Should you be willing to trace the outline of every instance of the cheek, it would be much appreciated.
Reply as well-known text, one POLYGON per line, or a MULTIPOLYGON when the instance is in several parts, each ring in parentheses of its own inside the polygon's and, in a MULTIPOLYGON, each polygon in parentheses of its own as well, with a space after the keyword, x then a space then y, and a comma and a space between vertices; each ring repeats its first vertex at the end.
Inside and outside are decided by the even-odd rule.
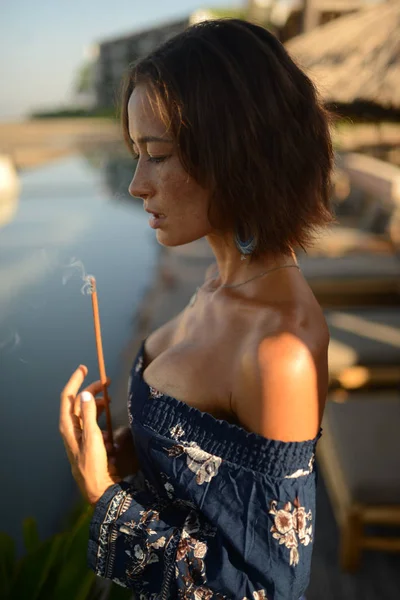
POLYGON ((160 176, 161 182, 162 184, 168 192, 178 192, 181 190, 184 194, 193 184, 192 179, 188 175, 182 168, 182 167, 171 162, 171 164, 166 163, 164 169, 161 169, 160 176))
POLYGON ((193 184, 182 183, 177 189, 176 194, 176 205, 179 212, 185 220, 198 223, 203 226, 209 224, 207 216, 207 209, 208 207, 207 196, 204 190, 193 184))
POLYGON ((178 174, 170 173, 163 177, 162 184, 165 192, 166 192, 169 201, 175 198, 176 201, 182 201, 182 199, 189 195, 191 185, 188 182, 187 177, 182 176, 178 174))
POLYGON ((192 222, 196 221, 203 226, 209 225, 207 216, 208 200, 208 193, 183 170, 180 164, 176 165, 166 163, 165 167, 170 167, 160 172, 159 185, 162 190, 166 205, 170 210, 168 211, 174 213, 179 220, 188 222, 188 217, 192 222))

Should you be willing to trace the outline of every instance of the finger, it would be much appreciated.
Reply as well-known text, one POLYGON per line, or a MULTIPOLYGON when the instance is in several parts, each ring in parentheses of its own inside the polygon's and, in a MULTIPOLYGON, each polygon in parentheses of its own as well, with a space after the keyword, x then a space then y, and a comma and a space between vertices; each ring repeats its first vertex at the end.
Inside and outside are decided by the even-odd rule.
MULTIPOLYGON (((105 388, 109 388, 108 387, 110 383, 110 379, 108 377, 105 386, 98 380, 87 386, 83 391, 88 391, 94 396, 98 395, 99 393, 104 392, 105 388)), ((97 402, 101 398, 95 398, 98 409, 97 414, 97 420, 101 416, 104 411, 105 406, 104 397, 105 395, 101 396, 102 402, 97 402)), ((80 400, 78 397, 78 403, 79 417, 80 415, 80 400)), ((109 403, 112 399, 107 395, 109 403)))
POLYGON ((75 397, 82 384, 88 373, 88 368, 84 365, 80 365, 75 371, 70 378, 63 390, 61 394, 61 398, 62 400, 71 396, 75 397))
POLYGON ((82 418, 83 443, 86 444, 93 434, 98 434, 101 438, 101 432, 99 427, 97 423, 97 409, 94 397, 86 390, 80 394, 81 404, 81 420, 82 418))
MULTIPOLYGON (((110 378, 106 377, 106 383, 104 384, 100 381, 102 380, 97 380, 93 382, 84 388, 86 390, 90 392, 93 396, 97 396, 99 393, 103 392, 105 388, 109 389, 108 388, 111 382, 110 378)), ((77 395, 79 388, 76 391, 75 396, 77 395)))
MULTIPOLYGON (((101 393, 108 384, 103 385, 99 379, 86 387, 83 391, 88 391, 91 395, 96 396, 101 393)), ((74 414, 80 417, 81 415, 81 406, 80 395, 77 395, 74 402, 74 414)), ((95 399, 98 406, 101 406, 101 404, 96 401, 101 399, 102 399, 104 406, 104 395, 100 397, 95 399)), ((111 401, 111 399, 108 400, 111 401)))
MULTIPOLYGON (((97 409, 97 418, 98 420, 103 413, 105 408, 105 401, 103 396, 99 396, 101 397, 95 398, 95 401, 97 409)), ((77 418, 81 419, 81 404, 80 395, 78 394, 75 399, 74 404, 74 414, 77 418)))
POLYGON ((76 438, 76 423, 74 423, 74 403, 77 392, 81 386, 88 372, 87 366, 81 364, 72 375, 61 393, 60 418, 60 432, 65 439, 72 452, 76 452, 78 448, 78 441, 76 438))
POLYGON ((99 380, 95 381, 86 387, 85 390, 90 392, 93 396, 95 396, 100 393, 103 392, 104 389, 109 387, 110 383, 110 379, 108 377, 107 380, 105 384, 104 384, 99 380))

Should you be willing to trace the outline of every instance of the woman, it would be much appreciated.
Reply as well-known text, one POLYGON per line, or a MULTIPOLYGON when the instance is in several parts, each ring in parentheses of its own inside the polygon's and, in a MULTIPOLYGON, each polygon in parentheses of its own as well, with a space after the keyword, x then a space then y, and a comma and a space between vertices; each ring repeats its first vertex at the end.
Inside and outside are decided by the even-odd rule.
MULTIPOLYGON (((131 68, 127 78, 123 100, 123 124, 125 137, 138 162, 130 188, 131 195, 142 198, 160 245, 177 247, 205 236, 217 260, 184 311, 144 340, 133 364, 129 386, 129 435, 135 442, 136 469, 132 443, 128 459, 134 476, 129 482, 121 480, 129 472, 111 466, 96 418, 95 397, 102 388, 98 381, 88 386, 83 394, 77 395, 88 370, 83 365, 74 373, 63 392, 60 425, 75 476, 85 496, 95 508, 90 534, 89 564, 98 573, 134 590, 140 598, 299 600, 308 585, 314 531, 316 475, 313 464, 327 390, 328 330, 321 310, 297 266, 293 249, 308 245, 315 230, 331 221, 328 203, 332 153, 327 114, 319 103, 313 86, 275 38, 263 28, 238 20, 219 20, 195 25, 172 39, 131 68)), ((121 450, 114 458, 120 464, 121 450)))

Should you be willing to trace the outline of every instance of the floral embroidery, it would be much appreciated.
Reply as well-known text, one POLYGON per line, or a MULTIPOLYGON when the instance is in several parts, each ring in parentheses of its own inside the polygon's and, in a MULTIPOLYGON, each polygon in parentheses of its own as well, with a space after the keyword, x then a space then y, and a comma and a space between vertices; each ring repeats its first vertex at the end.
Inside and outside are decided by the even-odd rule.
POLYGON ((143 364, 143 356, 140 356, 135 366, 135 372, 136 374, 142 370, 143 364))
POLYGON ((221 458, 217 456, 209 454, 201 449, 196 442, 192 442, 188 443, 183 441, 182 442, 173 446, 167 450, 169 456, 175 458, 183 454, 187 454, 187 466, 192 472, 196 474, 196 484, 201 485, 205 482, 210 482, 213 477, 217 475, 219 467, 222 462, 221 458))
MULTIPOLYGON (((218 587, 213 577, 222 556, 219 536, 224 537, 225 526, 231 528, 234 521, 236 506, 228 501, 233 483, 236 487, 234 493, 240 493, 249 480, 247 474, 243 481, 235 468, 234 482, 229 473, 229 462, 219 469, 223 459, 204 450, 193 439, 202 444, 201 439, 190 435, 191 428, 176 411, 173 420, 161 420, 163 424, 164 457, 158 455, 160 440, 158 436, 152 471, 146 469, 134 483, 132 490, 140 485, 142 489, 136 493, 117 492, 117 498, 110 501, 106 517, 100 527, 97 560, 97 572, 109 577, 118 574, 114 581, 133 590, 138 600, 155 600, 169 595, 179 600, 229 600, 211 588, 218 587), (218 529, 199 511, 198 500, 204 502, 216 503, 215 513, 218 529), (208 489, 207 485, 217 474, 221 477, 211 484, 208 489), (182 493, 183 497, 193 498, 193 503, 178 497, 182 493), (169 423, 166 435, 164 427, 165 422, 169 423), (186 477, 181 479, 181 468, 186 477), (226 476, 229 481, 220 481, 226 476), (224 523, 226 509, 228 517, 224 523)), ((268 521, 267 540, 261 534, 259 546, 252 548, 249 565, 256 554, 268 551, 267 544, 274 544, 280 553, 281 567, 292 566, 293 575, 286 586, 292 586, 292 580, 301 581, 308 566, 313 533, 312 512, 301 506, 296 494, 290 497, 291 502, 270 501, 269 491, 261 490, 261 499, 249 507, 249 522, 259 523, 261 532, 266 531, 260 521, 259 505, 268 502, 262 518, 268 521), (301 544, 309 547, 309 551, 299 549, 301 544)), ((143 370, 143 356, 139 358, 131 373, 128 385, 128 406, 130 423, 135 415, 135 374, 143 370)), ((294 472, 283 465, 282 478, 301 478, 313 472, 314 455, 294 472)), ((267 600, 267 590, 254 588, 241 581, 239 590, 247 595, 241 600, 267 600)), ((147 391, 142 395, 160 399, 165 395, 149 385, 147 391)), ((303 504, 310 507, 308 481, 304 494, 298 493, 303 504)), ((241 535, 241 528, 247 524, 239 513, 237 535, 241 535)), ((196 436, 197 424, 192 430, 196 436)), ((225 569, 221 559, 221 572, 225 569)))
POLYGON ((163 393, 158 391, 157 389, 152 387, 153 386, 147 386, 149 387, 149 391, 150 397, 155 398, 161 398, 165 395, 163 393))
POLYGON ((125 570, 125 579, 117 582, 135 590, 136 597, 145 600, 157 600, 160 594, 147 591, 151 581, 146 581, 144 577, 148 565, 157 564, 161 564, 161 555, 165 559, 169 552, 176 553, 176 545, 178 540, 174 540, 176 533, 168 537, 159 533, 153 529, 154 524, 160 521, 160 512, 169 503, 161 499, 150 508, 139 512, 139 519, 131 519, 120 526, 119 531, 126 534, 124 553, 131 559, 126 563, 125 570))
POLYGON ((298 549, 299 543, 307 546, 312 540, 312 525, 307 526, 307 519, 312 520, 312 515, 311 511, 306 512, 304 507, 300 506, 299 500, 297 497, 294 502, 294 509, 292 513, 292 504, 287 501, 283 509, 277 510, 277 501, 272 501, 270 507, 269 513, 275 516, 274 524, 270 530, 273 534, 273 538, 279 540, 280 545, 284 544, 290 551, 290 565, 296 566, 299 562, 299 554, 298 549))
POLYGON ((176 497, 174 486, 170 483, 169 479, 170 479, 164 472, 160 472, 160 478, 163 484, 165 490, 169 499, 171 500, 175 500, 175 495, 176 497))
POLYGON ((166 489, 167 494, 170 499, 174 498, 175 493, 174 488, 169 482, 166 482, 164 485, 165 491, 166 489))
MULTIPOLYGON (((268 600, 267 596, 266 595, 265 590, 261 589, 262 590, 254 591, 253 594, 253 600, 268 600)), ((247 599, 249 598, 245 597, 241 600, 249 600, 247 599)))
POLYGON ((185 435, 185 433, 183 429, 180 424, 176 424, 170 431, 171 437, 172 437, 176 440, 185 435))
POLYGON ((190 535, 197 533, 200 531, 200 523, 198 514, 194 511, 192 511, 186 518, 184 524, 183 529, 190 535))
MULTIPOLYGON (((193 555, 195 558, 202 559, 204 558, 207 552, 207 547, 205 543, 200 541, 193 538, 184 530, 180 541, 178 545, 177 552, 176 556, 178 561, 186 557, 189 550, 193 550, 193 555)), ((204 564, 201 560, 201 569, 204 570, 204 564)))
POLYGON ((181 537, 178 544, 176 557, 175 574, 178 585, 178 598, 182 600, 207 600, 211 599, 225 600, 225 596, 215 592, 206 586, 207 580, 204 560, 208 550, 207 543, 204 538, 209 535, 214 536, 216 532, 209 529, 205 520, 200 523, 200 517, 197 512, 193 511, 186 517, 183 527, 181 537))
POLYGON ((315 458, 315 454, 313 453, 310 459, 309 464, 309 470, 299 469, 297 471, 290 475, 285 476, 285 480, 287 478, 296 478, 302 476, 308 475, 308 474, 312 473, 313 469, 313 465, 315 458))
POLYGON ((128 588, 127 584, 123 581, 118 578, 115 577, 111 580, 122 587, 127 588, 128 588))
POLYGON ((158 549, 165 546, 166 540, 165 536, 163 536, 159 538, 159 539, 152 543, 152 547, 156 549, 158 549))
POLYGON ((132 410, 131 412, 132 404, 132 394, 129 394, 127 405, 128 411, 128 419, 131 426, 133 422, 132 410))
MULTIPOLYGON (((200 448, 196 442, 186 442, 182 440, 177 444, 166 450, 169 456, 175 458, 183 454, 187 454, 187 465, 192 472, 196 474, 196 482, 200 485, 211 480, 217 473, 222 460, 220 457, 207 453, 200 448)), ((184 436, 185 432, 179 423, 169 430, 173 439, 178 440, 184 436)))
POLYGON ((110 550, 109 545, 110 529, 112 527, 121 505, 127 494, 122 490, 116 494, 111 501, 104 519, 100 527, 96 566, 96 574, 102 577, 111 577, 111 572, 110 565, 112 565, 115 557, 115 548, 110 550))
POLYGON ((131 412, 131 407, 133 394, 131 393, 132 375, 130 375, 128 381, 127 391, 128 395, 127 410, 128 408, 128 419, 130 424, 132 424, 133 420, 133 418, 131 412))

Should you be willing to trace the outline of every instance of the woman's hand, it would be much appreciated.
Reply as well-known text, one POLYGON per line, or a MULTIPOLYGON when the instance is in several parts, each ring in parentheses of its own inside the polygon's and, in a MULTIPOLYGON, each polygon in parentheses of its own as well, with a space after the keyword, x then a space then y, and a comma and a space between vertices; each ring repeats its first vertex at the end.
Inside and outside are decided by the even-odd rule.
MULTIPOLYGON (((98 410, 94 396, 103 390, 103 386, 100 381, 96 381, 85 388, 82 393, 78 395, 79 390, 88 372, 86 365, 81 365, 73 374, 64 389, 61 395, 60 422, 60 430, 72 469, 72 473, 83 494, 90 504, 94 505, 108 488, 122 479, 115 474, 110 473, 107 454, 102 433, 97 423, 97 414, 98 410)), ((102 402, 100 398, 98 402, 100 406, 102 402)))

